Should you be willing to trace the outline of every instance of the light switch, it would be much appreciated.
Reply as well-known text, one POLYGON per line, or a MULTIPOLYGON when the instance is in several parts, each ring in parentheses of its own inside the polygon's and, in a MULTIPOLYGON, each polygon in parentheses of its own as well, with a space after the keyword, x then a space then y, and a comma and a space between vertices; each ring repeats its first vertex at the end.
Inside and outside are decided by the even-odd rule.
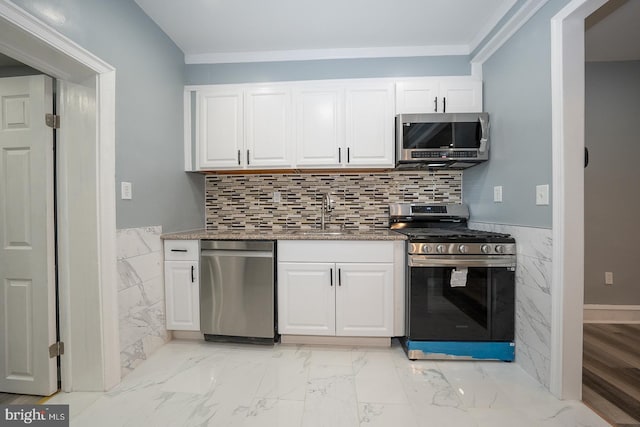
POLYGON ((536 205, 549 205, 549 185, 537 185, 536 188, 536 205))
POLYGON ((131 200, 132 198, 132 183, 128 182, 121 182, 121 199, 124 200, 131 200))
POLYGON ((605 285, 613 285, 613 272, 605 272, 605 285))
POLYGON ((493 201, 496 202, 501 202, 503 201, 502 196, 502 186, 494 186, 494 194, 493 201))

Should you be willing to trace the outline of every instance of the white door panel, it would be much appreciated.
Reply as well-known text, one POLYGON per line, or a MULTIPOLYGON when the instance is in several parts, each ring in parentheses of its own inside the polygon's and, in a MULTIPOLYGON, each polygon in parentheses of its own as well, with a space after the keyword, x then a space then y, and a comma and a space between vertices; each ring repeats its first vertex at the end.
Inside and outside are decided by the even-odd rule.
POLYGON ((242 90, 230 91, 202 92, 198 94, 199 122, 200 132, 198 136, 200 149, 198 154, 199 158, 198 165, 201 169, 214 168, 238 168, 244 164, 242 159, 241 152, 244 146, 243 135, 244 120, 243 115, 243 103, 242 90))
POLYGON ((246 91, 246 131, 247 167, 291 167, 292 161, 290 146, 292 120, 291 95, 288 89, 258 89, 246 91))
POLYGON ((334 263, 278 263, 278 330, 281 334, 304 335, 335 335, 335 274, 334 263))
POLYGON ((336 336, 377 336, 384 337, 393 336, 393 264, 383 263, 369 263, 363 264, 346 263, 337 265, 339 278, 336 293, 336 336))
POLYGON ((56 358, 49 358, 48 347, 56 341, 53 198, 53 132, 45 124, 45 114, 53 109, 52 80, 44 75, 0 79, 0 259, 0 278, 2 297, 0 301, 0 330, 4 339, 0 339, 0 391, 15 393, 49 395, 57 390, 56 358))
POLYGON ((346 92, 346 132, 347 166, 359 167, 364 166, 393 166, 394 140, 394 88, 392 84, 383 84, 385 85, 356 88, 349 88, 346 92))
POLYGON ((344 91, 338 88, 311 88, 298 90, 295 95, 296 117, 296 142, 297 146, 296 159, 296 166, 326 166, 335 167, 341 165, 344 140, 344 121, 343 117, 344 91))

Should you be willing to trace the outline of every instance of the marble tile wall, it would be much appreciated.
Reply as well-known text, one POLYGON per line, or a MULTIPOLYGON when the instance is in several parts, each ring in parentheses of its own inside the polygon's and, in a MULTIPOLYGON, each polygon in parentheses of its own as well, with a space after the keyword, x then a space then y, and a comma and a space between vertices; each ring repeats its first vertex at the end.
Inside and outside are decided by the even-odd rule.
POLYGON ((206 230, 261 229, 275 230, 319 227, 323 193, 329 193, 334 203, 334 208, 327 219, 328 228, 339 228, 367 230, 372 229, 383 229, 388 227, 388 204, 394 202, 425 202, 460 203, 462 198, 462 171, 427 172, 391 172, 381 173, 350 173, 230 175, 207 175, 205 190, 206 230), (273 192, 281 193, 281 202, 273 202, 273 192))
POLYGON ((117 266, 119 278, 118 289, 119 322, 120 326, 121 371, 123 378, 155 351, 171 339, 171 335, 165 328, 165 311, 161 236, 162 230, 161 226, 140 228, 122 229, 117 231, 117 266))
POLYGON ((527 372, 549 389, 550 383, 551 299, 552 263, 552 230, 538 228, 496 224, 476 223, 471 222, 470 228, 511 234, 515 237, 517 249, 516 288, 516 362, 527 372))

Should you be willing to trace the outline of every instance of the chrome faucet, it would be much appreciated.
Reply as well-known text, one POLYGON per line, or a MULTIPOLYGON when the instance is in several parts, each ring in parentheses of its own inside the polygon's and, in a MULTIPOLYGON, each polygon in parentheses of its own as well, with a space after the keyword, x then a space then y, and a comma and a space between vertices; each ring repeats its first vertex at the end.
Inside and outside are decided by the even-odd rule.
POLYGON ((323 193, 322 197, 321 214, 321 230, 325 230, 326 228, 325 217, 332 209, 332 200, 329 193, 323 193))

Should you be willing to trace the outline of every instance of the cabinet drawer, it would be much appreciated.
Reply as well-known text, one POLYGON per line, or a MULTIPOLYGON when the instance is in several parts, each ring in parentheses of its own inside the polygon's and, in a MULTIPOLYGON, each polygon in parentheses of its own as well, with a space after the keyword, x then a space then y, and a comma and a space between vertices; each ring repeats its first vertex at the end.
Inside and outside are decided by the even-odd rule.
POLYGON ((317 240, 298 240, 294 241, 278 241, 278 261, 295 262, 373 262, 394 263, 394 242, 388 241, 347 241, 317 240))
POLYGON ((198 261, 199 257, 199 240, 164 240, 164 257, 165 261, 173 261, 177 260, 192 261, 198 261))

